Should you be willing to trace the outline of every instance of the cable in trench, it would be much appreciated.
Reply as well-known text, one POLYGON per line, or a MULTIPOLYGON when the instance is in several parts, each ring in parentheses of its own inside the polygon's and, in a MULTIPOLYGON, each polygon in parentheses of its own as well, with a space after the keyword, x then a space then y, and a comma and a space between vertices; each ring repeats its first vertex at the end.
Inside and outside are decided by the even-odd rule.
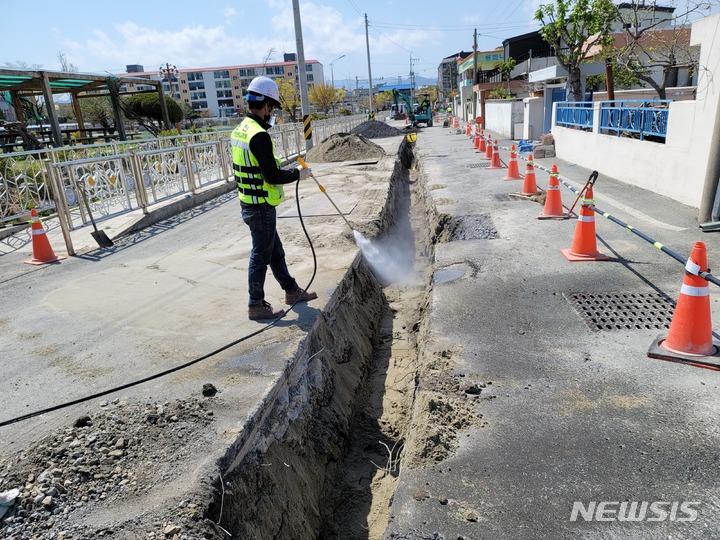
MULTIPOLYGON (((37 416, 79 404, 123 390, 148 382, 187 368, 214 356, 238 344, 262 333, 273 327, 290 312, 300 299, 298 298, 284 313, 261 328, 220 347, 213 351, 185 363, 163 371, 131 382, 70 401, 66 402, 0 422, 1 427, 24 421, 37 416)), ((308 290, 313 282, 317 272, 317 258, 313 243, 307 230, 301 213, 298 181, 296 185, 296 205, 301 226, 309 244, 313 260, 313 270, 311 278, 304 289, 308 290)))

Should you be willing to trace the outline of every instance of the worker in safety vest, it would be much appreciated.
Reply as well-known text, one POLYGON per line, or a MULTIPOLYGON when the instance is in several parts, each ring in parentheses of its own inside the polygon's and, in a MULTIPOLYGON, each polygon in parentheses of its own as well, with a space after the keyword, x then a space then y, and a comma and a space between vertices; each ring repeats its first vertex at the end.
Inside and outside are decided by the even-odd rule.
POLYGON ((247 116, 231 134, 233 168, 238 187, 243 220, 250 228, 252 244, 248 273, 248 288, 249 292, 248 313, 250 320, 273 319, 285 314, 284 309, 274 308, 265 300, 264 284, 268 266, 285 293, 285 303, 292 304, 296 301, 308 301, 317 298, 316 292, 302 290, 288 271, 282 244, 276 229, 276 207, 285 198, 283 185, 308 178, 311 169, 299 168, 289 170, 279 169, 280 160, 275 156, 272 139, 267 132, 274 123, 274 110, 280 107, 278 86, 271 78, 261 76, 252 80, 248 87, 247 102, 249 111, 247 116))

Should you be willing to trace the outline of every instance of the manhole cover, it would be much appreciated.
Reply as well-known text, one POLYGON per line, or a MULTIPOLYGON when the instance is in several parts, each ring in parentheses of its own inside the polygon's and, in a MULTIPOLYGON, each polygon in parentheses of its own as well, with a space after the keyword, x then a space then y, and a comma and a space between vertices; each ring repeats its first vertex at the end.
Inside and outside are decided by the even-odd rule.
POLYGON ((490 163, 489 162, 487 163, 473 163, 468 165, 468 168, 485 168, 489 167, 490 163))
POLYGON ((658 293, 564 293, 563 295, 591 329, 600 331, 646 329, 665 329, 669 328, 674 310, 674 303, 658 293))

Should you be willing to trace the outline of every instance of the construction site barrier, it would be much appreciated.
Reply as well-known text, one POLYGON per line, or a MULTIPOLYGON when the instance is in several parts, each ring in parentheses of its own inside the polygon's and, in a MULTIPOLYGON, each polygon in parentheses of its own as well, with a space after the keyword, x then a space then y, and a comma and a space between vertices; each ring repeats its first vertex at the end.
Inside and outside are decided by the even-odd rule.
MULTIPOLYGON (((659 250, 665 253, 684 265, 688 262, 688 258, 684 258, 680 255, 667 247, 663 244, 657 241, 630 225, 591 204, 588 207, 598 214, 617 224, 622 226, 652 245, 659 250)), ((720 280, 712 275, 710 272, 701 271, 697 274, 707 281, 719 286, 720 286, 720 280)))
MULTIPOLYGON (((653 239, 639 230, 606 212, 598 208, 594 204, 590 204, 588 207, 605 218, 623 227, 652 245, 662 252, 670 256, 679 262, 684 266, 688 262, 688 257, 683 257, 663 244, 653 239)), ((698 276, 715 285, 720 286, 720 280, 714 276, 709 272, 699 272, 698 276)), ((582 194, 579 190, 567 182, 562 177, 558 176, 558 181, 577 195, 582 194)), ((550 173, 553 170, 538 164, 534 163, 534 168, 550 173)), ((510 152, 510 148, 503 146, 501 148, 510 152)))

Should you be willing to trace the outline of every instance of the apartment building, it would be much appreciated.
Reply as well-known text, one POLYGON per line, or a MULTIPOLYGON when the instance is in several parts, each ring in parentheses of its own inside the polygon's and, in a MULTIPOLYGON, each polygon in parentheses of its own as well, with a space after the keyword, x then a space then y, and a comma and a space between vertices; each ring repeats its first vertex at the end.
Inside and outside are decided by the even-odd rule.
MULTIPOLYGON (((162 80, 165 94, 171 96, 179 102, 188 104, 195 110, 206 112, 211 117, 222 117, 233 116, 244 110, 243 96, 247 93, 247 88, 250 81, 257 76, 264 75, 274 79, 282 78, 293 81, 299 86, 299 67, 295 54, 284 54, 284 62, 185 69, 176 69, 170 65, 162 66, 155 71, 145 71, 142 65, 126 65, 127 73, 121 77, 139 77, 162 80)), ((317 60, 307 60, 305 64, 308 87, 317 82, 324 82, 323 65, 317 60)), ((120 91, 137 92, 153 89, 144 85, 125 84, 120 91)))

